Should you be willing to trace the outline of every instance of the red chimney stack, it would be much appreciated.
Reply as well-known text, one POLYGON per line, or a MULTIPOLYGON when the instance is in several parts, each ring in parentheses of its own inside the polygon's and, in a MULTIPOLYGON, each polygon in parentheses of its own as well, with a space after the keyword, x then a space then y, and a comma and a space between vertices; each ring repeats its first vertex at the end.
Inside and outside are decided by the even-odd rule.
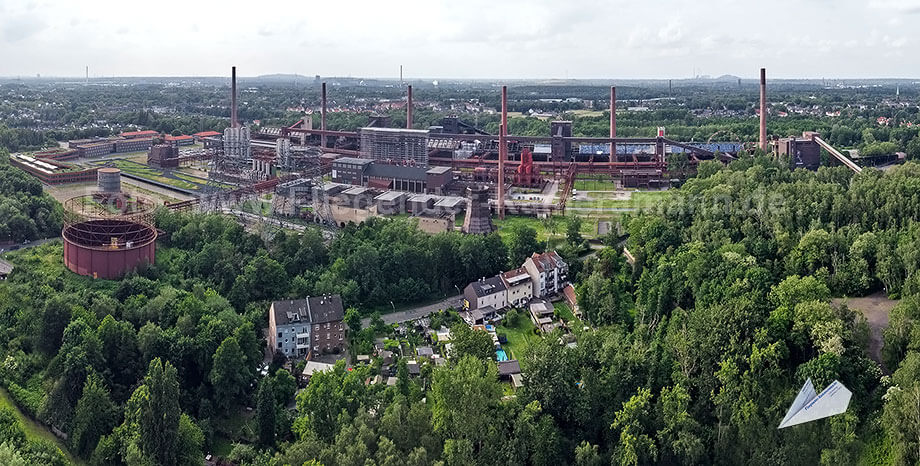
POLYGON ((321 146, 324 150, 326 147, 326 134, 325 132, 327 128, 326 124, 327 102, 326 84, 324 81, 321 86, 321 132, 322 130, 321 139, 321 146))
MULTIPOLYGON (((611 85, 610 92, 610 121, 609 138, 616 138, 616 87, 611 85)), ((610 146, 610 158, 611 168, 613 168, 613 164, 616 160, 616 143, 612 142, 610 146)))
POLYGON ((507 129, 507 86, 502 85, 501 94, 501 120, 499 136, 499 149, 498 172, 498 213, 500 219, 504 220, 504 163, 507 156, 507 143, 506 139, 507 129))

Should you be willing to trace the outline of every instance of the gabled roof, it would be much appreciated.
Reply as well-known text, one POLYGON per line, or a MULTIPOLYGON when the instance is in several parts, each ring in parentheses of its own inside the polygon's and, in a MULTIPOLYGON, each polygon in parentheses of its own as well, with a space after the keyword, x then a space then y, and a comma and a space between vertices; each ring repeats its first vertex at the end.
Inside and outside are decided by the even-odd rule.
POLYGON ((527 268, 522 267, 501 273, 501 277, 507 286, 514 286, 525 282, 530 280, 531 278, 526 269, 527 268))
POLYGON ((272 303, 272 309, 274 313, 276 325, 286 325, 291 323, 302 322, 308 324, 318 324, 344 320, 344 311, 341 297, 337 295, 325 295, 327 296, 310 297, 305 299, 276 301, 272 303))
POLYGON ((521 373, 521 369, 518 360, 509 360, 505 361, 498 361, 498 371, 500 376, 509 376, 513 374, 521 373))
POLYGON ((555 268, 567 267, 567 265, 555 251, 549 251, 542 254, 534 253, 531 257, 537 269, 541 272, 555 268))
POLYGON ((487 278, 471 283, 470 285, 477 297, 482 297, 505 291, 506 287, 500 275, 487 278))

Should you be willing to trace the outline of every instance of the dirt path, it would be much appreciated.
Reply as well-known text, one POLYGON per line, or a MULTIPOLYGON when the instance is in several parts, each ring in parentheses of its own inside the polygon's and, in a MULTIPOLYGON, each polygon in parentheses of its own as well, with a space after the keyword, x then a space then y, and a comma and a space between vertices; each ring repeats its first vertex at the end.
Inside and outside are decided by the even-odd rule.
POLYGON ((836 298, 832 300, 833 304, 840 305, 845 301, 847 306, 851 309, 861 312, 867 320, 870 330, 870 334, 869 351, 870 355, 875 361, 884 366, 881 360, 881 351, 883 344, 883 340, 882 331, 889 326, 889 315, 891 310, 897 305, 899 301, 888 299, 884 292, 879 292, 868 296, 857 298, 836 298))

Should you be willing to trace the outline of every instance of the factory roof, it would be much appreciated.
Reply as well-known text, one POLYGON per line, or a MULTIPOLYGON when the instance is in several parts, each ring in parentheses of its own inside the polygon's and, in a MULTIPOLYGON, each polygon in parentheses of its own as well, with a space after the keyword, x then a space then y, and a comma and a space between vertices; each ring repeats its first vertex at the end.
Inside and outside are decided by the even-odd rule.
POLYGON ((167 141, 176 141, 193 139, 193 136, 189 135, 184 135, 174 136, 168 135, 163 138, 167 141))
POLYGON ((452 167, 437 166, 436 167, 432 167, 428 169, 426 173, 431 174, 441 174, 446 173, 452 171, 452 167))
POLYGON ((427 173, 425 168, 374 163, 368 167, 367 175, 371 177, 387 178, 407 180, 418 181, 423 181, 427 180, 427 173))
POLYGON ((437 200, 437 196, 426 194, 416 194, 409 197, 409 202, 422 202, 426 203, 435 200, 437 200))
POLYGON ((160 134, 154 130, 145 130, 143 131, 122 132, 120 135, 124 137, 141 136, 151 136, 160 134))
POLYGON ((344 191, 340 194, 352 196, 357 196, 361 195, 366 194, 371 190, 365 187, 359 186, 355 186, 344 191))
POLYGON ((402 198, 406 196, 406 193, 401 192, 397 191, 387 191, 380 195, 375 198, 376 201, 397 201, 402 198))
POLYGON ((438 200, 435 205, 437 207, 451 208, 455 208, 465 203, 467 199, 460 197, 448 196, 450 197, 444 197, 438 200))
POLYGON ((334 160, 333 163, 341 163, 355 165, 366 165, 374 162, 373 160, 364 158, 350 157, 342 157, 334 160))
POLYGON ((194 133, 193 136, 202 137, 220 136, 222 133, 215 131, 201 131, 203 132, 194 133))
POLYGON ((430 131, 426 130, 407 129, 401 128, 387 128, 369 127, 361 128, 361 132, 377 132, 400 133, 406 133, 416 135, 428 135, 430 131))

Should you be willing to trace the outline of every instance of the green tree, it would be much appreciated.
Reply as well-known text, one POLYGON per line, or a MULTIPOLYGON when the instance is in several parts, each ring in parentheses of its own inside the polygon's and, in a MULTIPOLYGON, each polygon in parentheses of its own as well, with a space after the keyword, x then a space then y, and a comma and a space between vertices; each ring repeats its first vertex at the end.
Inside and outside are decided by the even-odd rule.
POLYGON ((246 375, 245 358, 236 338, 231 336, 226 338, 215 351, 209 379, 214 389, 215 399, 218 405, 227 411, 237 404, 249 381, 246 375))
POLYGON ((893 440, 893 447, 897 460, 897 464, 916 464, 920 459, 920 353, 910 351, 892 377, 893 385, 885 396, 886 402, 884 407, 883 422, 889 437, 893 440))
POLYGON ((523 262, 534 253, 538 253, 543 252, 545 245, 537 239, 537 233, 535 229, 526 225, 518 225, 512 228, 511 233, 508 239, 508 253, 509 267, 520 267, 523 262))
POLYGON ((584 243, 584 239, 581 233, 582 219, 577 215, 573 215, 568 218, 566 226, 566 241, 572 246, 578 248, 582 248, 584 243))
POLYGON ((259 443, 264 446, 269 447, 273 446, 275 442, 276 416, 277 407, 275 401, 272 378, 266 377, 260 381, 257 397, 257 409, 258 431, 259 443))
POLYGON ((71 444, 78 455, 88 457, 94 451, 99 440, 102 436, 108 434, 115 425, 117 413, 115 404, 111 400, 109 393, 100 377, 94 373, 90 373, 84 385, 82 395, 76 406, 70 440, 71 444))
POLYGON ((473 329, 462 322, 452 326, 450 329, 452 341, 451 358, 459 359, 467 355, 475 357, 482 360, 495 360, 495 351, 493 341, 487 332, 473 329))
POLYGON ((614 463, 621 465, 635 465, 652 463, 657 459, 658 451, 656 444, 647 431, 648 420, 651 397, 651 393, 649 389, 639 388, 637 394, 631 397, 627 402, 623 403, 622 409, 616 412, 611 428, 619 432, 617 444, 614 451, 614 463))
POLYGON ((179 406, 179 388, 176 369, 168 362, 163 362, 158 358, 151 361, 143 385, 136 390, 129 405, 136 406, 140 451, 157 464, 168 465, 177 464, 177 448, 179 437, 179 422, 181 414, 179 406))

